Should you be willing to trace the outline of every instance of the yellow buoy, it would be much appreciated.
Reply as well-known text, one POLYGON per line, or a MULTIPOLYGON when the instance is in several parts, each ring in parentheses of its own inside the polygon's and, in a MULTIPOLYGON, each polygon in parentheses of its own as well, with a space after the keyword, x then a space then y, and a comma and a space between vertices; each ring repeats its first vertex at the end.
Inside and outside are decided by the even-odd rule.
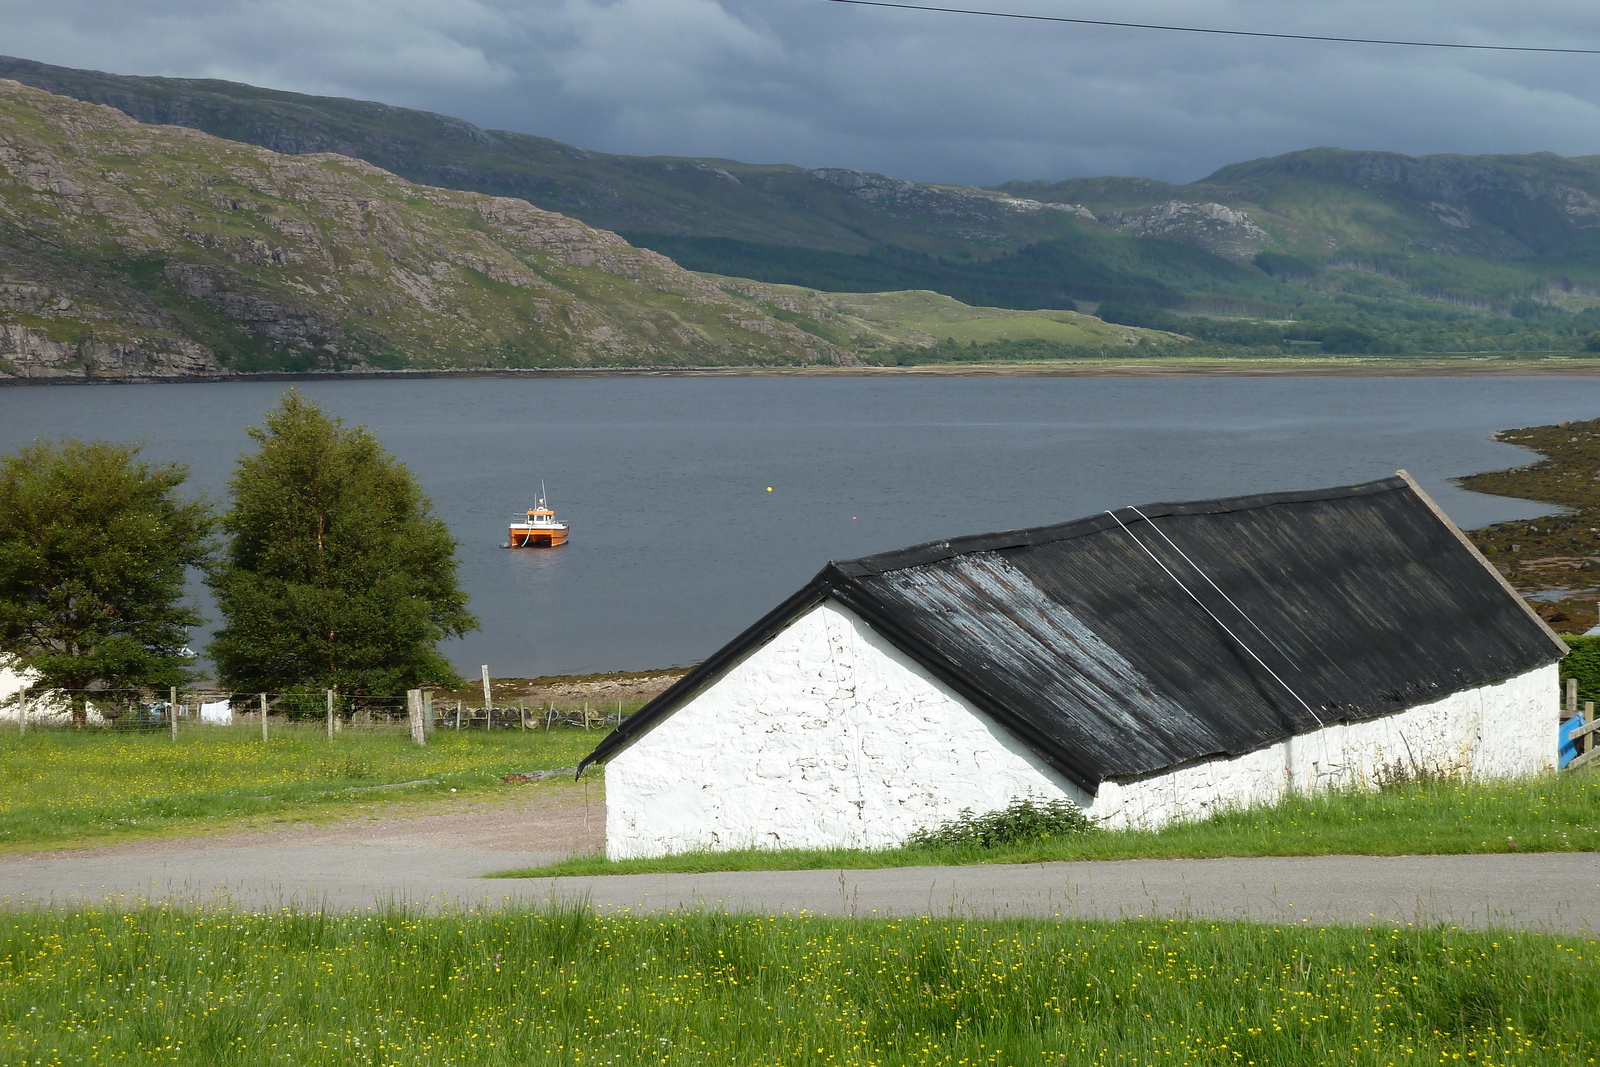
POLYGON ((766 491, 770 493, 774 490, 770 486, 766 488, 766 491))

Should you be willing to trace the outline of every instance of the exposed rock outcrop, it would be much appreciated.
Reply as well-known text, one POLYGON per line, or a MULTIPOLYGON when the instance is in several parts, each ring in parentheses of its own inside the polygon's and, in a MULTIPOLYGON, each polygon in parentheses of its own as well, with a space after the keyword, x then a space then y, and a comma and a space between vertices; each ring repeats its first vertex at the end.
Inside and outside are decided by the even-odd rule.
POLYGON ((1269 238, 1268 233, 1246 212, 1217 203, 1198 203, 1170 200, 1159 205, 1141 210, 1102 213, 1097 220, 1136 236, 1157 238, 1195 244, 1222 255, 1238 258, 1252 256, 1269 238))
POLYGON ((196 343, 180 339, 114 341, 88 340, 76 343, 52 340, 21 325, 0 323, 0 376, 31 378, 108 378, 136 376, 142 378, 180 377, 216 373, 220 368, 208 350, 196 343))

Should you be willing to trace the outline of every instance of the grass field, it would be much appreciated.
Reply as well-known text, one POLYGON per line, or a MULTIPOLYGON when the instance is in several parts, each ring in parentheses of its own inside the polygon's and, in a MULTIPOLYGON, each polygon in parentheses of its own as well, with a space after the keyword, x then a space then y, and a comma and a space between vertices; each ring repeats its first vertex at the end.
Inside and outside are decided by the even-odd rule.
POLYGON ((579 729, 436 732, 426 747, 415 746, 404 731, 343 732, 330 742, 319 727, 273 727, 269 740, 262 743, 257 726, 193 728, 175 742, 163 733, 40 731, 0 736, 0 851, 95 843, 176 833, 225 820, 284 813, 300 817, 327 816, 374 799, 404 799, 457 792, 489 794, 518 788, 497 780, 508 772, 573 767, 604 734, 579 729), (372 788, 426 779, 433 782, 394 789, 372 788))
POLYGON ((1168 336, 1156 332, 1109 325, 1092 316, 1064 310, 1021 311, 1012 309, 970 306, 930 290, 875 293, 821 294, 818 298, 839 311, 866 321, 896 336, 925 335, 935 340, 952 339, 961 343, 1040 339, 1091 349, 1103 346, 1121 347, 1128 334, 1152 338, 1168 336))
POLYGON ((706 871, 826 869, 1141 858, 1355 854, 1381 855, 1484 853, 1527 851, 1600 851, 1600 775, 1582 771, 1516 781, 1475 783, 1443 781, 1397 785, 1377 792, 1353 792, 1291 797, 1276 806, 1223 813, 1209 820, 1177 824, 1156 832, 1095 832, 988 849, 764 850, 689 853, 653 859, 610 862, 599 856, 577 857, 546 867, 504 873, 505 877, 706 871))
POLYGON ((324 915, 157 909, 0 913, 0 1060, 31 1064, 142 1063, 344 1065, 724 1064, 728 1065, 1075 1064, 1570 1064, 1596 1061, 1594 1006, 1600 999, 1600 944, 1579 939, 1450 929, 1273 927, 1214 923, 735 918, 714 914, 646 918, 596 915, 578 907, 550 913, 324 915))

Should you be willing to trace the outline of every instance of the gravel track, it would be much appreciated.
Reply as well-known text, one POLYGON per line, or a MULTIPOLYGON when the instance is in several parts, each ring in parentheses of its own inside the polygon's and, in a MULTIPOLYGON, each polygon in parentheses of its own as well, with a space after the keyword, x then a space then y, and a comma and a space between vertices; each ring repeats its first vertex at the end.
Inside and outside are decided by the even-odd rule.
POLYGON ((1167 917, 1321 924, 1448 923, 1600 936, 1600 853, 1392 857, 1355 856, 1116 861, 867 870, 608 876, 553 879, 485 879, 487 873, 536 865, 603 848, 604 804, 578 784, 536 784, 512 801, 384 805, 333 824, 284 826, 88 849, 0 858, 0 906, 134 905, 148 901, 231 904, 248 908, 300 907, 354 911, 397 902, 426 908, 524 906, 580 899, 601 908, 639 911, 701 909, 774 914, 802 912, 842 916, 1035 916, 1073 918, 1167 917))

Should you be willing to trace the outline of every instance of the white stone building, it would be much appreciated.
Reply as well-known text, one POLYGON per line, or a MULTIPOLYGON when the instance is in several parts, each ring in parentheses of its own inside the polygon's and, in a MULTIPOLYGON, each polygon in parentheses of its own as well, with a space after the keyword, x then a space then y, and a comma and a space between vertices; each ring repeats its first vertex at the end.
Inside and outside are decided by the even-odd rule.
POLYGON ((36 672, 15 669, 15 663, 8 657, 0 656, 0 722, 7 718, 15 719, 17 713, 15 709, 20 703, 17 696, 37 679, 36 672))
POLYGON ((1363 784, 1423 768, 1496 778, 1554 768, 1558 711, 1557 662, 1566 648, 1403 471, 1395 477, 1356 486, 1124 509, 1050 527, 969 537, 827 566, 813 581, 623 724, 584 761, 607 764, 607 848, 613 858, 744 847, 887 847, 969 809, 993 811, 1016 797, 1067 798, 1110 827, 1152 827, 1226 807, 1270 802, 1290 791, 1363 784))
MULTIPOLYGON (((59 726, 71 724, 72 718, 71 706, 65 696, 58 691, 49 691, 28 697, 24 694, 39 680, 39 673, 31 669, 17 669, 16 662, 7 657, 0 657, 0 726, 15 727, 20 725, 19 719, 25 716, 29 726, 59 726)), ((100 709, 92 701, 87 708, 87 722, 96 726, 106 721, 100 709)))

